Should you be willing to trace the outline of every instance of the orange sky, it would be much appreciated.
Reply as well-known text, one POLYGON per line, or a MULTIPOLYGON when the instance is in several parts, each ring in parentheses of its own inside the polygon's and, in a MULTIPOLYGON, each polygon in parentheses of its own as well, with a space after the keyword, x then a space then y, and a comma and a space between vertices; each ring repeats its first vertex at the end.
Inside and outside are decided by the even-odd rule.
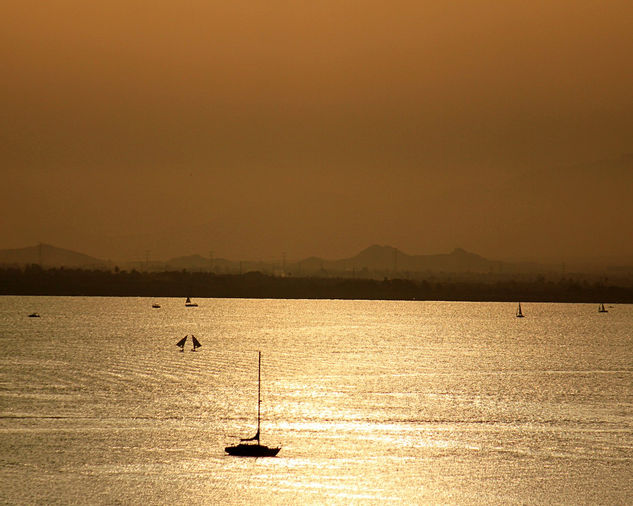
POLYGON ((246 2, 113 0, 106 2, 5 0, 0 8, 0 108, 0 163, 4 183, 0 188, 0 248, 25 246, 41 241, 109 258, 143 258, 148 249, 155 258, 194 253, 249 259, 318 255, 332 258, 351 255, 371 243, 390 244, 410 253, 437 253, 459 246, 495 258, 549 258, 613 257, 633 260, 633 213, 633 158, 622 156, 633 152, 633 4, 629 1, 394 1, 246 2))

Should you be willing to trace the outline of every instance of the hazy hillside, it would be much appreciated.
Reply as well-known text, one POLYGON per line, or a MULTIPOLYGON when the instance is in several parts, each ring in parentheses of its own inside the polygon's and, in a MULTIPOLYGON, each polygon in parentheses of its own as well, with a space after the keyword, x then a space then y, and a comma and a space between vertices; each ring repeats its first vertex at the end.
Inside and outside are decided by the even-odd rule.
POLYGON ((165 265, 165 269, 174 269, 178 270, 183 269, 187 269, 202 270, 200 269, 208 270, 210 266, 210 258, 205 258, 200 255, 188 255, 190 256, 185 256, 173 258, 167 261, 165 265))
POLYGON ((301 272, 307 272, 321 270, 346 272, 351 270, 358 271, 366 270, 386 272, 424 272, 428 271, 459 272, 480 272, 484 273, 498 270, 502 267, 502 262, 492 261, 458 248, 449 254, 423 255, 411 255, 404 253, 396 248, 389 246, 372 245, 354 256, 339 260, 327 260, 315 257, 311 257, 300 262, 301 272))
POLYGON ((107 262, 103 260, 80 253, 46 244, 40 244, 40 245, 16 249, 10 249, 0 250, 0 264, 11 265, 19 265, 40 264, 44 267, 74 267, 89 268, 106 266, 107 262))
POLYGON ((420 272, 430 270, 436 270, 450 272, 462 272, 466 271, 481 272, 487 272, 499 266, 499 262, 488 260, 480 256, 458 248, 449 254, 423 255, 409 255, 389 246, 379 246, 375 245, 364 250, 356 256, 346 261, 365 267, 375 269, 389 269, 399 271, 407 271, 420 272))

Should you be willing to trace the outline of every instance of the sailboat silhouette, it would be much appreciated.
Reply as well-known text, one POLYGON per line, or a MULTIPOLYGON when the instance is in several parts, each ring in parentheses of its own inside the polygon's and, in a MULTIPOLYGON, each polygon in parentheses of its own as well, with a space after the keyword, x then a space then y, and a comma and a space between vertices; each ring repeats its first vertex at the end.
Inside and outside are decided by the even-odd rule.
POLYGON ((261 351, 259 351, 258 374, 258 402, 257 425, 257 432, 253 437, 240 439, 240 443, 236 445, 226 447, 225 450, 228 454, 235 456, 256 457, 268 457, 277 455, 281 448, 279 447, 273 448, 260 444, 260 431, 261 409, 261 351), (243 443, 248 442, 248 444, 243 443))
POLYGON ((523 318, 524 316, 523 312, 522 314, 521 304, 519 301, 518 306, 518 308, 516 313, 516 317, 519 318, 523 318))

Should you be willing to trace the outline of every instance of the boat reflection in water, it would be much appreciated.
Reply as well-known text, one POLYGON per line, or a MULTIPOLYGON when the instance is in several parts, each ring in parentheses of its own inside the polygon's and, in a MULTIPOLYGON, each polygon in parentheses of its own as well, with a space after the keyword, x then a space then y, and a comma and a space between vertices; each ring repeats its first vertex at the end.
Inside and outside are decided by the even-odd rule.
POLYGON ((277 455, 281 448, 279 447, 275 448, 260 444, 260 431, 261 409, 261 351, 259 351, 258 376, 258 403, 257 426, 257 432, 252 438, 242 438, 240 443, 236 445, 226 447, 225 450, 229 455, 248 457, 271 457, 277 455))

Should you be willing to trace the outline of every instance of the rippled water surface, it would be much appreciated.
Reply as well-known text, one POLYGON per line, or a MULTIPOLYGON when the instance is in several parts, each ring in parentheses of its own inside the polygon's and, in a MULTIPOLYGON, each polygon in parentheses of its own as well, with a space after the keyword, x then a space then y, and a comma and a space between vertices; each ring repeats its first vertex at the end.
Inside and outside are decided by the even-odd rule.
POLYGON ((0 297, 0 502, 42 504, 328 504, 429 503, 620 504, 633 503, 633 305, 616 305, 600 315, 595 304, 523 304, 525 319, 514 318, 515 304, 485 303, 199 299, 197 308, 185 308, 183 299, 31 297, 0 297), (257 349, 262 351, 262 443, 283 447, 276 458, 252 459, 227 456, 223 447, 255 432, 257 407, 257 349), (180 352, 174 343, 192 333, 204 344, 197 353, 180 352), (26 317, 35 310, 41 318, 26 317))

